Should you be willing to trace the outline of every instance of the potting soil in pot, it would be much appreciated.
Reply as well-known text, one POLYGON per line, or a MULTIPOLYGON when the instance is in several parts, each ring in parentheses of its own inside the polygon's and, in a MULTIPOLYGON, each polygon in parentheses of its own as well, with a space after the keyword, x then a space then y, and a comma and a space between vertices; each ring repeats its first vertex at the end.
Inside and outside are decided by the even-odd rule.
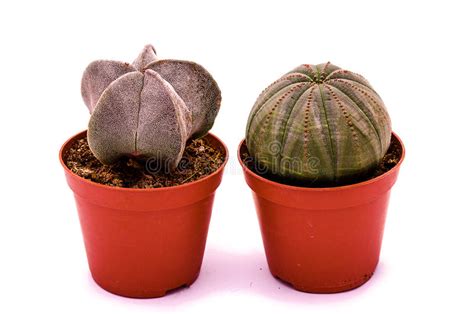
POLYGON ((351 181, 344 184, 335 184, 321 183, 317 181, 311 182, 297 182, 268 173, 262 173, 262 171, 257 170, 254 159, 249 154, 246 146, 243 146, 241 157, 247 167, 255 173, 269 180, 283 184, 295 186, 308 187, 329 187, 360 183, 374 178, 383 174, 393 168, 400 160, 402 153, 402 145, 392 136, 390 145, 388 150, 381 161, 374 170, 365 176, 361 176, 351 181))
POLYGON ((160 169, 157 163, 152 159, 145 159, 141 160, 134 158, 125 158, 119 162, 113 165, 103 165, 92 153, 85 137, 76 141, 71 147, 67 153, 65 158, 65 162, 68 168, 76 174, 84 178, 101 184, 118 187, 139 188, 151 188, 175 186, 195 181, 212 173, 220 167, 225 159, 225 154, 212 146, 206 138, 195 139, 189 142, 186 147, 181 162, 175 170, 167 171, 160 169))

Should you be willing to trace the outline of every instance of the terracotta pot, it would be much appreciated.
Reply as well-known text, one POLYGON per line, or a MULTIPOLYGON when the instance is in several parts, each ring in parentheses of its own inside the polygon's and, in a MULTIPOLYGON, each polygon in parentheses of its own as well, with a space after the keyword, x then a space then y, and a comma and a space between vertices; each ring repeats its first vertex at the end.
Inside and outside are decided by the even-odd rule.
POLYGON ((322 188, 308 188, 291 186, 273 182, 258 175, 249 169, 242 161, 241 155, 246 146, 243 140, 240 145, 238 153, 247 184, 252 189, 268 264, 271 272, 274 276, 290 284, 297 290, 315 293, 329 293, 346 291, 358 287, 370 279, 378 263, 391 187, 395 183, 405 151, 401 140, 393 134, 402 146, 402 154, 400 162, 389 171, 373 179, 360 183, 338 187, 322 188))
POLYGON ((224 163, 217 171, 202 179, 174 187, 142 189, 112 187, 95 183, 78 176, 70 171, 64 163, 65 153, 76 139, 87 136, 85 131, 72 137, 62 146, 59 158, 65 172, 67 181, 74 193, 90 269, 92 276, 99 286, 112 293, 124 296, 138 298, 147 298, 164 296, 167 291, 183 286, 189 286, 197 279, 202 261, 215 191, 220 184, 228 153, 226 146, 214 135, 208 134, 207 139, 225 153, 226 159, 224 163))

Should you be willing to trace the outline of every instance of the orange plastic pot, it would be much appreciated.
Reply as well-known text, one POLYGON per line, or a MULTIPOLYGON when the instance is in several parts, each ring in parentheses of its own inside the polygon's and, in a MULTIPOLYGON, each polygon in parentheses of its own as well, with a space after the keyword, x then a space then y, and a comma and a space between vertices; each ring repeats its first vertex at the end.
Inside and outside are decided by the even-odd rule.
POLYGON ((226 146, 214 135, 208 134, 207 139, 225 154, 226 160, 220 168, 209 176, 193 182, 174 187, 146 189, 120 188, 101 185, 82 178, 70 171, 64 163, 65 154, 75 140, 87 136, 85 131, 70 138, 60 149, 60 161, 64 169, 68 184, 74 193, 90 269, 93 278, 103 289, 118 295, 137 298, 163 297, 167 291, 183 286, 189 286, 197 279, 202 262, 215 191, 220 184, 228 153, 226 146))
POLYGON ((274 276, 290 284, 297 290, 314 293, 330 293, 346 291, 358 287, 370 279, 377 265, 382 242, 386 214, 391 189, 396 180, 405 151, 401 140, 393 134, 402 146, 402 156, 398 164, 387 172, 373 179, 357 184, 326 188, 304 188, 275 183, 256 174, 245 165, 241 158, 243 150, 246 149, 244 140, 239 146, 238 157, 247 183, 252 189, 268 264, 271 272, 274 276))

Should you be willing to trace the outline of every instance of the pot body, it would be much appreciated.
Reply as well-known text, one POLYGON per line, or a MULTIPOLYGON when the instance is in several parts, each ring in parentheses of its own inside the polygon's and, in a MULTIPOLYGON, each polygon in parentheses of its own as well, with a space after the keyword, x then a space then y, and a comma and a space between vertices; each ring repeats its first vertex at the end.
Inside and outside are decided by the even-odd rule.
MULTIPOLYGON (((202 262, 215 191, 220 183, 225 163, 214 173, 197 181, 174 187, 146 189, 117 188, 98 184, 80 177, 70 171, 64 163, 64 155, 76 139, 86 136, 86 132, 82 132, 67 141, 60 150, 60 160, 65 172, 67 181, 74 193, 89 265, 92 276, 99 286, 112 293, 128 297, 141 298, 161 297, 168 291, 183 286, 189 286, 197 279, 202 262)), ((228 153, 225 145, 215 136, 208 134, 208 140, 224 152, 227 160, 228 153)))
POLYGON ((241 157, 242 153, 246 148, 243 140, 239 147, 239 160, 244 170, 245 178, 253 193, 267 260, 271 273, 276 277, 290 284, 297 290, 315 293, 330 293, 346 291, 358 287, 370 279, 378 263, 391 187, 397 179, 400 165, 404 157, 404 148, 399 138, 394 134, 402 147, 402 156, 400 162, 392 169, 378 177, 361 183, 339 187, 323 188, 307 188, 291 186, 277 183, 264 178, 247 168, 241 157))

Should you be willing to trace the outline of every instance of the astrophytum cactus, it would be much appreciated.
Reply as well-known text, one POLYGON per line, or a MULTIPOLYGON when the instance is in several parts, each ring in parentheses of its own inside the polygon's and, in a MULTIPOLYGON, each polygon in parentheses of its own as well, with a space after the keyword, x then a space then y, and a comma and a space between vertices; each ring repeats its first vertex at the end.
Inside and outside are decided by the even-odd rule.
POLYGON ((391 125, 389 116, 381 98, 362 76, 327 63, 318 65, 302 65, 288 73, 265 89, 258 98, 249 116, 246 132, 246 143, 250 154, 256 161, 260 169, 284 178, 302 181, 323 182, 342 182, 366 174, 379 163, 387 151, 391 140, 391 125))
POLYGON ((104 164, 114 163, 123 156, 155 157, 171 168, 176 167, 182 156, 187 140, 205 135, 212 126, 220 106, 221 96, 218 85, 209 73, 201 66, 193 62, 176 60, 158 60, 154 48, 148 44, 132 64, 123 62, 102 60, 92 62, 86 69, 83 75, 81 87, 82 97, 91 114, 88 131, 88 143, 95 156, 104 164))

